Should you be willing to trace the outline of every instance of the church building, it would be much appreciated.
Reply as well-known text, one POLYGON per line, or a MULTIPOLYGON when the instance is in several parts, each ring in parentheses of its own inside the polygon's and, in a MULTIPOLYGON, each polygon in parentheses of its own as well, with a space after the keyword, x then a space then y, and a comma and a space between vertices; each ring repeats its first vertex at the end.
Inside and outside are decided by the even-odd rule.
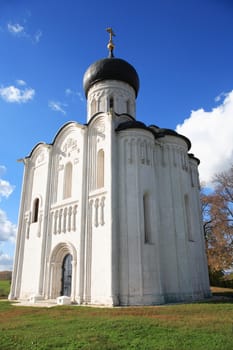
POLYGON ((87 102, 87 123, 69 122, 61 127, 51 144, 39 142, 23 160, 25 166, 20 207, 13 275, 9 299, 26 299, 31 301, 54 299, 64 296, 71 302, 79 304, 90 304, 115 306, 120 305, 151 305, 182 301, 193 301, 210 296, 208 273, 203 230, 199 191, 198 159, 190 152, 191 144, 189 139, 172 130, 152 125, 148 126, 136 119, 136 100, 139 89, 139 77, 134 67, 123 59, 114 58, 113 29, 107 28, 110 35, 108 46, 109 57, 97 61, 90 66, 84 75, 83 84, 87 102))

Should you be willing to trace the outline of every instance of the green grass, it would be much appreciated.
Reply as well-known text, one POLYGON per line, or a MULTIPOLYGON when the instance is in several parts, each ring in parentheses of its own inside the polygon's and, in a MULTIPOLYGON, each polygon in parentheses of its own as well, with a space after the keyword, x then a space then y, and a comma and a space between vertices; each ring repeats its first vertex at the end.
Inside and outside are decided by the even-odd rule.
POLYGON ((0 298, 7 298, 9 294, 10 288, 10 281, 8 280, 0 280, 0 298))
POLYGON ((44 350, 62 349, 67 350, 108 350, 132 350, 179 350, 233 350, 233 304, 228 302, 217 302, 186 304, 154 307, 114 308, 101 308, 70 306, 61 306, 50 308, 25 307, 12 305, 7 301, 0 301, 0 350, 27 350, 31 349, 44 350))

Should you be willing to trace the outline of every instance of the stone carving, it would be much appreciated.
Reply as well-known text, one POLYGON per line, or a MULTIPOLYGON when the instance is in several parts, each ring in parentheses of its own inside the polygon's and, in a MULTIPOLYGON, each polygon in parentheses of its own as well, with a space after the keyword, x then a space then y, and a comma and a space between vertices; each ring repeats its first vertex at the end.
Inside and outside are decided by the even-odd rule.
POLYGON ((29 239, 30 225, 31 214, 30 212, 26 212, 24 218, 25 230, 26 234, 26 238, 29 239))
POLYGON ((152 156, 151 147, 150 143, 145 140, 139 140, 139 157, 141 164, 147 165, 151 165, 152 161, 152 156))
POLYGON ((68 138, 67 142, 64 144, 66 145, 64 145, 62 150, 65 152, 72 151, 77 149, 77 140, 70 138, 68 138))
POLYGON ((38 154, 36 165, 38 165, 42 163, 43 161, 44 163, 45 157, 45 152, 40 152, 39 156, 38 154))
POLYGON ((56 235, 57 234, 65 233, 73 231, 76 231, 77 211, 78 205, 76 204, 72 204, 74 205, 68 205, 64 206, 61 208, 57 209, 53 209, 51 212, 51 218, 50 216, 51 221, 52 233, 56 235))
POLYGON ((102 138, 100 139, 105 139, 105 125, 103 119, 101 118, 99 122, 96 124, 95 129, 96 136, 102 138))
POLYGON ((89 202, 89 210, 92 214, 93 211, 92 223, 95 227, 102 226, 105 224, 105 215, 104 211, 105 203, 105 196, 100 196, 93 199, 92 198, 89 202), (92 210, 92 207, 94 207, 94 210, 92 210))
POLYGON ((61 153, 62 156, 61 155, 59 159, 60 161, 64 158, 63 157, 70 157, 75 151, 78 155, 80 152, 80 148, 78 148, 78 144, 77 140, 76 140, 72 138, 68 138, 67 141, 62 148, 61 153))

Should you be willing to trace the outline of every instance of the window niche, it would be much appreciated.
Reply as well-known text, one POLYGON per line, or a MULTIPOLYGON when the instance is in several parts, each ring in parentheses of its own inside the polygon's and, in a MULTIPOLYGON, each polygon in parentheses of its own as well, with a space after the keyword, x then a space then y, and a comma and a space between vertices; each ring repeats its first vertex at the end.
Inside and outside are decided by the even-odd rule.
POLYGON ((143 196, 143 209, 144 235, 144 243, 147 244, 151 244, 152 242, 152 237, 151 218, 151 214, 150 201, 150 197, 148 193, 145 193, 143 196))
POLYGON ((189 198, 188 194, 185 194, 184 197, 185 209, 186 223, 186 227, 188 239, 189 241, 194 242, 193 232, 191 220, 191 214, 190 207, 189 198))
POLYGON ((72 195, 72 179, 73 167, 71 162, 69 162, 65 165, 64 174, 63 192, 63 199, 66 199, 71 197, 72 195))
POLYGON ((111 110, 112 109, 113 111, 114 107, 114 98, 111 96, 109 100, 109 109, 111 110))
POLYGON ((38 222, 39 212, 39 198, 35 198, 33 202, 32 217, 32 223, 34 223, 38 222))
POLYGON ((130 115, 131 114, 130 101, 131 100, 127 100, 126 103, 126 113, 130 115))
POLYGON ((97 111, 97 102, 95 98, 94 98, 91 103, 91 115, 94 115, 97 111))
POLYGON ((100 149, 97 154, 97 188, 101 188, 104 187, 104 150, 102 149, 100 149))

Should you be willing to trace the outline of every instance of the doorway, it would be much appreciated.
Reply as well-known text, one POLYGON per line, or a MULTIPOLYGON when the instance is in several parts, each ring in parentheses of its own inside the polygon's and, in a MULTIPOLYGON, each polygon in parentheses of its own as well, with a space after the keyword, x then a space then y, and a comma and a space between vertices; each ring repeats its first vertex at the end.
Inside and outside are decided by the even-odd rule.
POLYGON ((72 256, 71 254, 67 254, 64 258, 63 260, 62 267, 62 282, 61 295, 70 297, 71 295, 72 274, 72 256))

